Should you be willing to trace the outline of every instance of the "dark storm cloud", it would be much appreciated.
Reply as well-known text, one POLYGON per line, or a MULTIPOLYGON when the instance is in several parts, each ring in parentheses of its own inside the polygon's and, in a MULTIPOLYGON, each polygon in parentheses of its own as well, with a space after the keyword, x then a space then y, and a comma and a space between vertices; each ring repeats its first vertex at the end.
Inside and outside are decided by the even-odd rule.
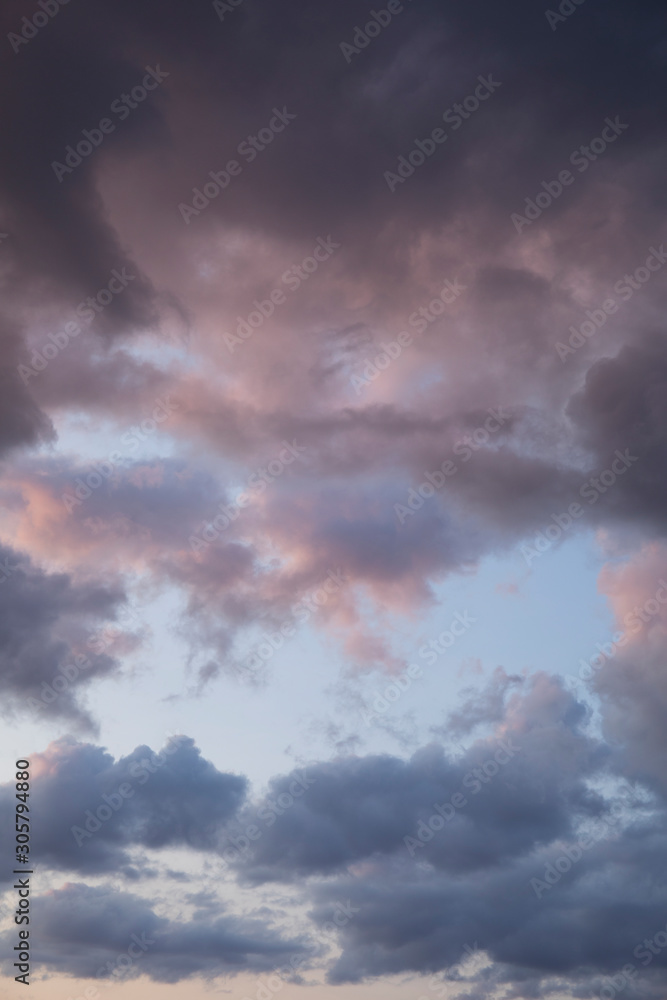
MULTIPOLYGON (((570 837, 576 817, 597 816, 603 809, 603 800, 587 788, 587 779, 605 764, 606 750, 584 735, 581 728, 586 719, 585 708, 546 676, 535 676, 519 702, 510 698, 503 711, 505 737, 478 740, 462 755, 452 759, 436 744, 420 750, 408 761, 389 756, 351 758, 307 768, 310 786, 304 795, 292 797, 298 772, 273 781, 269 794, 257 810, 260 817, 265 815, 269 828, 243 856, 240 873, 252 881, 299 878, 307 874, 327 874, 344 870, 360 860, 382 854, 412 855, 450 873, 469 872, 496 866, 560 837, 570 837), (450 814, 442 832, 427 846, 415 839, 434 814, 450 814), (281 809, 281 797, 293 800, 287 808, 281 809)), ((476 717, 490 721, 489 698, 483 695, 476 717)))
POLYGON ((55 436, 50 419, 40 410, 25 387, 16 376, 16 370, 21 358, 21 340, 16 325, 5 320, 0 320, 1 327, 0 340, 2 347, 2 359, 0 363, 0 455, 4 455, 11 450, 20 446, 29 446, 38 444, 41 440, 52 440, 55 436))
MULTIPOLYGON (((261 126, 274 105, 286 105, 298 115, 281 147, 277 143, 236 183, 236 196, 222 210, 227 220, 282 228, 330 226, 333 217, 351 230, 372 229, 372 219, 396 213, 413 229, 433 224, 473 197, 505 208, 507 220, 516 198, 523 199, 581 143, 595 136, 606 115, 625 113, 634 120, 631 148, 659 142, 658 101, 664 73, 656 30, 662 17, 659 3, 646 2, 634 7, 630 32, 626 7, 616 3, 603 12, 586 5, 568 25, 552 33, 541 9, 524 0, 507 10, 488 2, 469 4, 465 10, 435 2, 410 7, 348 64, 339 49, 369 13, 355 1, 315 12, 302 2, 280 9, 266 3, 247 2, 220 24, 209 4, 193 11, 176 3, 162 7, 159 18, 150 4, 125 5, 115 26, 109 23, 109 5, 95 4, 88 15, 108 24, 105 59, 96 78, 111 74, 113 46, 120 31, 129 30, 173 69, 172 92, 198 102, 196 121, 187 130, 189 143, 178 151, 181 176, 186 162, 195 187, 199 170, 204 178, 219 157, 224 162, 247 133, 261 126), (415 179, 400 187, 401 209, 381 177, 418 136, 427 137, 446 109, 475 89, 478 75, 492 72, 503 82, 493 101, 472 117, 415 179), (225 110, 225 142, 210 137, 210 122, 218 117, 225 110)), ((69 26, 81 46, 90 25, 85 16, 69 26)), ((210 227, 218 207, 197 222, 210 227)), ((658 196, 656 171, 650 193, 658 196)))
MULTIPOLYGON (((661 5, 647 1, 633 7, 633 30, 627 31, 627 10, 620 2, 607 5, 604 14, 587 5, 560 32, 551 32, 542 11, 526 0, 502 11, 489 2, 469 4, 466 11, 431 1, 409 8, 348 65, 339 48, 367 13, 358 3, 346 2, 315 13, 304 2, 281 8, 249 0, 221 23, 209 3, 194 9, 177 4, 112 4, 98 0, 82 10, 67 8, 16 54, 4 59, 4 83, 17 95, 5 110, 4 127, 13 138, 1 164, 2 178, 21 237, 22 269, 87 294, 105 282, 112 268, 128 262, 94 192, 98 160, 146 150, 169 152, 172 196, 162 209, 177 205, 209 171, 233 156, 236 145, 270 118, 273 107, 286 105, 298 115, 288 135, 249 166, 222 210, 225 220, 284 231, 330 229, 333 218, 355 237, 359 253, 381 218, 397 214, 408 225, 407 239, 475 197, 505 217, 548 175, 554 174, 572 148, 596 135, 606 115, 623 113, 633 120, 622 157, 658 142, 657 104, 664 75, 656 37, 661 5), (392 197, 381 176, 418 135, 427 136, 447 108, 473 90, 479 75, 493 72, 503 81, 499 93, 462 128, 427 166, 392 197), (160 61, 170 78, 107 137, 101 147, 59 185, 50 163, 106 114, 113 99, 140 82, 145 65, 160 61), (194 108, 194 117, 185 122, 181 106, 194 108)), ((118 324, 146 323, 150 289, 141 286, 118 301, 118 324)), ((5 31, 15 29, 24 11, 17 3, 5 7, 5 31)), ((657 196, 658 167, 641 194, 657 196)), ((196 222, 206 228, 216 223, 217 206, 196 222)), ((367 265, 371 270, 389 263, 372 257, 367 265)), ((576 198, 586 189, 592 170, 580 182, 576 198)))
POLYGON ((103 651, 103 646, 86 641, 103 625, 116 619, 126 597, 118 585, 106 585, 98 581, 78 582, 65 573, 46 573, 33 564, 27 556, 6 546, 1 546, 0 657, 0 687, 6 700, 5 709, 18 715, 52 713, 80 726, 91 728, 94 724, 79 699, 80 689, 92 679, 109 675, 119 666, 114 658, 103 651), (81 666, 68 681, 63 679, 77 662, 81 666), (51 687, 56 676, 59 684, 57 697, 51 687))
MULTIPOLYGON (((45 754, 33 757, 33 766, 44 773, 33 778, 34 806, 33 850, 44 862, 57 869, 91 873, 126 871, 131 877, 130 848, 160 849, 169 846, 189 846, 197 850, 215 850, 226 822, 235 814, 246 796, 247 780, 243 777, 220 772, 201 756, 192 739, 172 736, 159 756, 146 746, 137 747, 131 754, 116 761, 101 748, 64 739, 51 745, 45 754)), ((13 798, 10 788, 4 788, 2 814, 8 822, 13 798)))
MULTIPOLYGON (((649 1, 634 7, 630 29, 626 8, 615 2, 602 13, 589 3, 553 32, 541 10, 523 1, 509 11, 481 1, 461 9, 433 2, 410 6, 348 63, 339 48, 368 13, 351 1, 317 13, 301 2, 284 9, 249 0, 220 21, 212 7, 96 2, 81 10, 69 6, 6 62, 2 71, 21 95, 5 112, 14 143, 0 167, 17 226, 13 307, 16 311, 35 284, 61 305, 105 285, 112 267, 139 264, 122 250, 100 193, 105 177, 127 162, 146 197, 139 208, 151 237, 142 248, 148 269, 167 243, 181 251, 233 225, 288 241, 337 228, 343 280, 357 274, 385 287, 387 313, 406 300, 419 303, 426 275, 414 275, 413 253, 425 237, 434 239, 430 269, 480 260, 470 290, 473 325, 427 342, 433 366, 447 365, 451 344, 469 374, 451 386, 447 407, 434 393, 422 401, 377 408, 332 402, 329 413, 319 410, 321 359, 308 357, 302 385, 317 384, 317 392, 299 401, 286 384, 285 405, 232 399, 219 386, 205 395, 196 385, 174 425, 178 434, 203 437, 208 446, 246 456, 264 447, 273 434, 292 433, 315 449, 317 476, 359 475, 359 470, 406 471, 421 478, 490 405, 532 396, 529 408, 451 484, 445 528, 437 519, 405 541, 368 510, 392 499, 382 490, 342 525, 306 521, 306 539, 331 538, 325 566, 342 549, 369 559, 383 547, 384 573, 401 583, 415 545, 413 590, 429 597, 428 578, 477 559, 483 550, 507 546, 575 498, 583 479, 563 461, 563 450, 581 451, 586 434, 574 435, 561 414, 587 355, 585 350, 566 376, 553 347, 575 304, 557 279, 558 266, 574 262, 602 284, 655 237, 651 204, 662 199, 662 165, 657 106, 664 75, 656 29, 661 7, 649 1), (233 197, 222 197, 185 227, 176 206, 234 153, 242 138, 266 124, 277 105, 298 116, 234 181, 233 197), (509 216, 567 163, 570 152, 598 134, 607 115, 619 115, 630 126, 519 239, 509 216), (159 63, 170 76, 78 167, 59 184, 49 164, 85 128, 95 127, 115 97, 133 87, 146 66, 159 63), (441 122, 443 111, 472 91, 479 74, 493 74, 503 84, 419 171, 391 194, 382 174, 441 122), (540 231, 549 234, 556 269, 549 276, 488 259, 540 231), (611 189, 633 192, 633 210, 624 207, 612 225, 605 201, 611 189), (435 242, 440 227, 460 221, 461 245, 444 249, 435 242), (455 502, 478 518, 467 539, 455 502), (577 239, 576 209, 591 225, 587 244, 577 239), (446 538, 431 551, 420 543, 431 531, 446 538), (481 353, 490 369, 473 377, 481 353)), ((56 362, 28 386, 44 408, 76 404, 110 410, 163 384, 165 374, 122 353, 101 359, 83 342, 71 348, 72 365, 56 362)), ((151 321, 154 294, 139 277, 98 321, 124 333, 151 321)), ((11 4, 5 15, 8 31, 20 21, 23 11, 11 4)), ((627 448, 625 427, 608 446, 627 448)), ((590 525, 610 509, 604 497, 590 525)))
MULTIPOLYGON (((646 890, 651 880, 643 852, 656 836, 664 850, 664 835, 655 830, 622 846, 618 842, 598 847, 593 858, 585 857, 539 899, 530 887, 530 878, 544 876, 545 866, 565 856, 562 847, 522 863, 488 871, 475 878, 447 878, 433 871, 405 871, 403 867, 378 865, 376 871, 354 881, 341 880, 317 892, 315 919, 321 925, 330 918, 335 899, 345 899, 356 911, 348 923, 339 930, 343 951, 330 972, 330 982, 342 983, 407 972, 434 973, 452 969, 466 957, 466 946, 486 953, 498 979, 513 983, 516 995, 544 996, 556 991, 552 978, 561 977, 560 991, 580 985, 582 996, 591 996, 603 986, 604 978, 633 963, 637 984, 643 988, 656 976, 664 991, 667 965, 664 954, 656 954, 648 971, 637 949, 665 929, 665 896, 660 890, 653 899, 646 890), (522 989, 527 979, 531 984, 526 995, 522 989)), ((475 983, 483 987, 485 976, 478 972, 462 995, 474 995, 475 983)))
POLYGON ((666 526, 665 513, 667 506, 667 339, 657 333, 635 344, 626 346, 614 356, 598 361, 587 373, 584 387, 571 401, 569 411, 580 432, 583 444, 600 457, 609 455, 621 440, 637 460, 631 474, 622 478, 609 498, 608 505, 613 516, 626 523, 648 523, 656 536, 664 536, 666 526))
MULTIPOLYGON (((187 922, 158 915, 151 902, 139 896, 118 891, 106 885, 94 887, 78 883, 69 883, 40 897, 35 932, 40 941, 39 955, 35 957, 35 967, 79 978, 98 979, 101 988, 144 975, 155 982, 174 983, 197 976, 209 979, 219 975, 234 975, 246 971, 260 973, 288 966, 290 961, 303 964, 309 956, 308 943, 302 938, 288 938, 271 926, 271 918, 254 919, 227 912, 221 904, 187 922)), ((15 935, 11 931, 3 936, 3 946, 11 951, 15 935)))
MULTIPOLYGON (((435 808, 422 830, 423 847, 416 847, 417 831, 411 849, 387 851, 384 836, 375 834, 375 852, 369 844, 339 876, 311 886, 312 918, 321 929, 337 930, 342 952, 330 968, 328 981, 338 984, 406 973, 439 974, 434 989, 443 979, 462 988, 461 996, 474 997, 494 983, 507 984, 512 996, 546 996, 566 990, 584 998, 598 993, 629 962, 639 987, 653 997, 665 988, 667 959, 663 948, 666 894, 650 890, 665 842, 665 803, 635 786, 611 784, 611 748, 579 732, 586 724, 586 710, 554 680, 538 677, 508 698, 500 730, 522 746, 522 752, 443 825, 435 808), (472 950, 484 957, 481 968, 460 968, 472 950), (604 795, 591 790, 594 785, 608 789, 604 795), (456 823, 466 829, 458 841, 456 823), (494 818, 486 828, 486 808, 494 818), (475 866, 467 863, 478 850, 475 866), (560 799, 563 812, 553 808, 560 799)), ((383 808, 383 783, 375 780, 364 796, 366 828, 374 828, 367 815, 383 808)), ((490 719, 498 714, 493 702, 483 697, 477 710, 467 712, 476 724, 487 700, 490 719)), ((327 843, 323 829, 311 829, 313 843, 327 843)), ((353 830, 346 828, 345 845, 355 844, 353 830)), ((289 812, 298 816, 297 806, 275 821, 276 832, 289 812)), ((399 779, 393 803, 405 796, 399 779)), ((273 859, 278 873, 286 867, 281 859, 273 859)), ((302 802, 310 804, 315 785, 302 802)), ((382 827, 391 829, 391 815, 382 827)), ((356 802, 353 782, 350 799, 356 802)), ((317 848, 309 846, 311 860, 317 848)))
MULTIPOLYGON (((659 944, 665 925, 665 893, 650 890, 664 845, 664 803, 634 785, 609 783, 615 767, 622 766, 625 754, 583 734, 588 712, 556 680, 538 676, 527 683, 525 691, 505 683, 506 702, 499 730, 524 748, 483 790, 442 827, 439 818, 421 832, 424 846, 401 852, 365 851, 366 859, 324 884, 312 886, 313 919, 320 928, 336 928, 342 952, 329 971, 329 981, 338 984, 406 973, 437 974, 432 987, 436 991, 444 980, 462 991, 456 995, 474 998, 501 983, 514 996, 542 997, 565 991, 585 998, 596 994, 630 962, 641 993, 658 997, 666 979, 667 957, 659 944), (335 915, 339 900, 344 900, 348 919, 335 915), (487 807, 494 817, 481 839, 487 807), (464 965, 472 951, 478 955, 474 969, 464 965), (484 844, 474 867, 465 863, 484 844), (457 823, 466 829, 457 844, 457 823), (523 834, 512 837, 514 825, 523 834)), ((471 727, 498 718, 497 683, 457 713, 468 718, 471 727)), ((634 996, 635 986, 627 983, 627 996, 634 996)))
MULTIPOLYGON (((108 112, 111 101, 139 81, 140 70, 119 53, 113 31, 108 35, 103 5, 94 12, 65 9, 30 42, 2 60, 2 84, 13 91, 16 99, 5 106, 3 123, 12 133, 12 142, 4 146, 0 161, 0 181, 3 189, 9 228, 17 235, 12 244, 16 281, 26 292, 40 287, 62 303, 73 297, 72 305, 106 285, 113 269, 130 263, 106 217, 95 187, 94 155, 84 159, 59 183, 51 163, 64 160, 67 146, 85 139, 82 130, 94 128, 108 112)), ((146 323, 150 315, 150 288, 140 279, 108 308, 105 323, 112 319, 117 326, 146 323)), ((124 132, 140 143, 140 135, 154 134, 154 124, 160 120, 156 97, 124 126, 113 114, 122 144, 124 132)), ((20 27, 26 11, 22 4, 11 3, 3 11, 3 38, 20 27)))

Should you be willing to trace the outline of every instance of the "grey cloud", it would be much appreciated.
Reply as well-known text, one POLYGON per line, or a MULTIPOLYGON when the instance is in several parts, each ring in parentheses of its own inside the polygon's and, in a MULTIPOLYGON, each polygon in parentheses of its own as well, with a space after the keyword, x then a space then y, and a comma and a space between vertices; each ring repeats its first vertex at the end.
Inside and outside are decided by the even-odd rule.
MULTIPOLYGON (((219 903, 212 913, 201 914, 188 923, 157 915, 151 901, 139 896, 115 890, 110 885, 90 886, 79 883, 69 883, 38 898, 35 937, 39 936, 39 954, 35 956, 35 969, 78 978, 97 979, 102 987, 144 975, 154 982, 176 983, 198 976, 209 980, 222 975, 235 975, 241 972, 264 973, 287 966, 291 960, 305 964, 312 950, 305 939, 284 937, 273 925, 270 918, 254 919, 227 912, 219 903)), ((3 946, 11 951, 16 935, 11 931, 3 935, 3 946)), ((11 969, 10 960, 5 962, 7 972, 11 969)))
MULTIPOLYGON (((215 851, 226 822, 234 816, 247 794, 247 780, 240 776, 222 773, 202 757, 191 738, 173 736, 157 756, 147 745, 116 761, 101 748, 64 738, 51 745, 42 757, 49 768, 47 776, 33 778, 33 850, 43 862, 56 869, 89 873, 124 872, 131 878, 133 874, 132 848, 156 850, 171 846, 187 846, 199 851, 215 851)), ((12 788, 5 786, 2 793, 4 823, 11 823, 12 788)))
POLYGON ((606 769, 608 749, 583 734, 588 712, 553 679, 536 674, 521 692, 506 701, 500 730, 505 736, 479 738, 461 757, 449 758, 438 744, 422 748, 408 761, 386 755, 344 758, 306 768, 308 790, 295 792, 299 772, 273 780, 268 796, 253 811, 269 826, 237 861, 242 878, 255 882, 298 879, 305 875, 328 874, 349 870, 358 861, 384 855, 411 856, 447 872, 474 872, 508 862, 558 838, 571 836, 577 819, 596 817, 604 811, 604 801, 588 789, 588 780, 606 769), (437 805, 451 813, 447 823, 437 818, 442 833, 418 844, 418 832, 438 812, 437 805), (457 793, 464 805, 448 805, 457 793))
POLYGON ((0 605, 0 633, 2 637, 0 660, 0 685, 7 700, 5 709, 23 715, 47 711, 85 728, 93 728, 92 720, 80 700, 81 688, 94 678, 106 676, 118 668, 113 656, 88 647, 87 639, 97 627, 116 618, 125 600, 125 595, 117 584, 106 584, 93 580, 84 583, 73 579, 67 574, 45 573, 24 554, 2 545, 0 552, 2 563, 2 601, 0 605), (85 657, 86 665, 72 682, 63 683, 58 698, 44 688, 50 688, 61 667, 69 668, 77 656, 85 657))

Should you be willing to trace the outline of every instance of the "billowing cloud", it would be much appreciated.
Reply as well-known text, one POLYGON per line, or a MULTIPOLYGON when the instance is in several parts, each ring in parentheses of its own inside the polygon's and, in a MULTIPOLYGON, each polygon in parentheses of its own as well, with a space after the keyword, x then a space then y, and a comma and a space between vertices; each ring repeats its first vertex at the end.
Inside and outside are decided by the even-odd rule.
POLYGON ((25 554, 2 545, 0 549, 2 600, 0 607, 0 686, 6 699, 5 710, 18 716, 38 718, 48 712, 66 719, 72 724, 90 728, 93 722, 80 698, 81 690, 96 678, 106 676, 118 670, 119 665, 103 636, 102 626, 122 616, 125 594, 117 583, 104 583, 94 579, 75 580, 65 573, 48 573, 35 566, 25 554))
MULTIPOLYGON (((173 737, 158 757, 143 746, 116 762, 100 748, 64 741, 35 757, 36 849, 50 867, 87 873, 118 871, 134 878, 143 872, 128 862, 139 848, 148 860, 157 849, 176 846, 216 854, 242 883, 287 882, 297 891, 291 903, 309 903, 311 920, 318 933, 336 933, 343 952, 327 964, 330 982, 343 983, 402 973, 443 974, 472 992, 492 975, 499 982, 527 983, 544 997, 568 985, 587 996, 624 964, 632 963, 651 992, 664 984, 664 958, 646 961, 645 944, 665 927, 661 893, 646 893, 665 843, 663 794, 623 775, 617 753, 590 732, 590 711, 556 680, 540 674, 519 684, 506 682, 501 719, 490 691, 481 693, 479 705, 464 707, 473 724, 489 729, 462 756, 450 757, 435 743, 406 760, 389 756, 348 757, 312 764, 271 780, 267 794, 250 800, 245 779, 220 772, 200 756, 191 739, 173 737), (471 949, 484 957, 484 968, 457 972, 471 949)), ((210 901, 177 931, 155 914, 146 923, 148 934, 180 941, 168 966, 161 945, 143 971, 164 982, 213 972, 196 932, 216 904, 210 901)), ((46 965, 78 975, 92 975, 89 957, 70 947, 46 965)), ((108 907, 106 889, 80 886, 61 890, 101 909, 100 922, 108 907)), ((282 946, 259 948, 255 934, 255 968, 268 968, 286 953, 282 946)), ((80 940, 101 948, 102 929, 87 931, 80 940)), ((227 934, 226 918, 215 919, 210 934, 227 934)), ((124 894, 116 897, 121 908, 137 901, 124 894)), ((112 951, 119 943, 115 933, 104 939, 112 951)))
MULTIPOLYGON (((240 776, 222 773, 202 757, 191 738, 174 736, 157 755, 148 746, 137 747, 131 754, 116 761, 100 747, 63 739, 51 745, 46 752, 33 756, 34 829, 33 851, 52 868, 92 874, 124 871, 132 877, 132 848, 156 849, 186 845, 197 850, 216 851, 224 825, 234 816, 246 796, 247 780, 240 776)), ((2 811, 6 823, 11 821, 12 792, 8 785, 3 792, 4 805, 2 811)))

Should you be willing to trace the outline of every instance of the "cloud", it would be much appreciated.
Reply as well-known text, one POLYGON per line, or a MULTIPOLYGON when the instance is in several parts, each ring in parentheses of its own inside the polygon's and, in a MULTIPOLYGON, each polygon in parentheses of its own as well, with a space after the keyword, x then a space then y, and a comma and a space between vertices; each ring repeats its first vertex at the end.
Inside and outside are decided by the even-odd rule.
POLYGON ((667 451, 667 439, 665 435, 665 389, 667 385, 667 350, 664 337, 654 334, 624 347, 614 356, 599 361, 588 371, 584 388, 571 400, 570 413, 580 429, 582 442, 602 458, 612 455, 616 447, 627 448, 638 460, 632 474, 620 480, 607 505, 612 516, 623 524, 644 526, 646 532, 662 538, 665 530, 664 516, 666 489, 663 473, 667 451))
POLYGON ((51 420, 39 408, 24 385, 17 377, 17 368, 21 355, 21 338, 16 326, 3 317, 0 321, 0 342, 2 346, 2 363, 0 370, 0 455, 5 455, 21 447, 28 447, 36 445, 43 441, 52 441, 55 435, 51 420))
MULTIPOLYGON (((583 997, 596 991, 619 966, 633 962, 651 991, 664 985, 666 958, 658 953, 646 973, 636 949, 664 928, 664 900, 654 881, 665 847, 663 792, 625 781, 622 756, 590 730, 590 710, 552 676, 541 674, 522 680, 497 678, 459 713, 487 731, 458 756, 450 756, 435 742, 406 759, 385 755, 345 756, 272 778, 266 793, 251 799, 245 778, 221 772, 200 757, 192 739, 173 738, 158 759, 144 746, 116 762, 101 748, 64 739, 34 758, 35 849, 48 867, 91 875, 115 871, 134 878, 149 874, 152 852, 170 846, 219 856, 243 886, 280 881, 294 887, 289 907, 309 905, 309 917, 318 934, 335 934, 341 952, 326 963, 329 982, 339 984, 401 974, 443 974, 471 997, 491 979, 544 996, 564 987, 583 997), (466 946, 479 948, 484 966, 460 972, 466 946), (81 834, 86 824, 95 826, 95 814, 100 824, 89 837, 81 834), (70 827, 80 825, 78 847, 70 827)), ((88 977, 132 934, 144 930, 158 942, 137 970, 164 982, 240 968, 269 969, 285 964, 287 953, 302 954, 303 938, 288 944, 257 928, 229 924, 210 891, 190 893, 193 918, 177 924, 157 915, 144 899, 81 884, 51 893, 45 905, 46 968, 88 977)))
MULTIPOLYGON (((656 238, 653 203, 659 201, 664 170, 657 101, 663 73, 656 33, 659 7, 644 3, 628 32, 620 3, 606 19, 586 5, 557 33, 527 1, 500 16, 490 1, 477 6, 475 16, 428 1, 410 6, 348 64, 339 45, 355 33, 360 10, 347 0, 314 24, 306 4, 278 12, 264 1, 242 6, 222 23, 211 6, 192 12, 170 2, 155 12, 98 0, 94 15, 64 11, 2 67, 5 82, 22 95, 4 114, 15 148, 0 163, 10 239, 4 242, 12 363, 27 359, 118 266, 137 276, 98 319, 26 386, 17 375, 4 422, 8 443, 31 445, 53 433, 50 422, 84 410, 93 428, 110 419, 123 439, 131 421, 144 419, 158 394, 174 392, 180 405, 165 428, 174 457, 154 464, 155 481, 138 487, 138 469, 93 496, 80 516, 25 528, 24 548, 45 546, 62 560, 127 559, 148 575, 181 586, 192 618, 196 665, 213 677, 234 659, 237 625, 280 622, 302 591, 339 566, 351 581, 345 595, 321 617, 356 668, 398 670, 399 658, 364 612, 370 598, 377 616, 427 607, 439 581, 528 538, 576 499, 586 479, 604 469, 617 448, 640 447, 638 466, 590 510, 581 530, 630 522, 646 533, 660 522, 660 492, 651 485, 659 461, 661 339, 647 335, 661 314, 664 295, 658 274, 564 365, 555 344, 608 296, 616 278, 639 265, 656 238), (234 541, 194 562, 184 550, 183 536, 215 515, 229 488, 272 457, 284 438, 309 448, 309 463, 283 479, 224 536, 234 541), (503 430, 459 465, 458 473, 402 527, 393 510, 500 405, 512 414, 503 430), (446 123, 448 141, 392 194, 382 177, 416 141, 446 123), (519 235, 510 222, 511 214, 568 164, 577 181, 519 235), (244 166, 228 188, 186 226, 177 207, 234 155, 244 166), (50 164, 109 113, 115 130, 59 184, 50 164), (359 398, 349 379, 404 329, 414 341, 359 398), (569 155, 599 134, 610 114, 629 125, 609 148, 578 171, 569 155), (109 107, 141 80, 148 64, 162 66, 166 81, 123 118, 109 107), (223 335, 235 332, 278 288, 284 300, 246 342, 229 352, 223 335), (271 120, 275 106, 297 116, 267 147, 245 157, 238 147, 271 120), (277 548, 287 572, 266 574, 261 598, 234 596, 256 572, 266 548, 277 548), (460 280, 466 291, 420 335, 420 317, 447 280, 460 280), (470 94, 481 74, 502 84, 474 113, 446 112, 470 94), (329 236, 340 245, 326 262, 309 256, 329 236), (92 517, 104 529, 94 545, 79 528, 92 517), (187 488, 178 486, 179 462, 198 466, 187 488), (603 402, 620 391, 627 402, 617 413, 603 402), (153 551, 148 551, 133 524, 153 532, 153 551), (156 502, 161 515, 148 527, 148 501, 156 502), (51 47, 57 41, 67 56, 62 66, 51 47), (643 375, 654 388, 642 398, 643 375)), ((42 461, 38 464, 56 490, 85 464, 42 461)), ((18 8, 5 12, 9 32, 22 22, 18 8)))
MULTIPOLYGON (((220 772, 203 758, 191 738, 171 737, 161 754, 155 754, 147 745, 116 761, 103 748, 65 738, 51 744, 44 753, 32 756, 34 805, 33 851, 52 868, 91 874, 123 871, 130 877, 134 874, 133 848, 156 850, 171 846, 184 846, 200 851, 215 851, 226 823, 235 815, 246 795, 248 782, 244 777, 220 772)), ((5 821, 11 821, 12 790, 6 785, 3 793, 5 821)))
POLYGON ((606 564, 600 574, 599 587, 609 598, 615 616, 615 631, 603 642, 591 672, 591 685, 602 700, 605 732, 627 774, 645 782, 663 795, 666 789, 663 764, 665 750, 664 715, 667 705, 667 689, 663 672, 664 647, 667 630, 667 588, 663 585, 667 578, 667 548, 663 542, 654 542, 624 558, 606 564))
MULTIPOLYGON (((348 871, 357 863, 380 855, 421 857, 439 870, 462 873, 492 868, 561 837, 571 836, 577 815, 598 815, 603 803, 587 789, 587 781, 605 762, 605 750, 582 733, 587 711, 553 679, 537 674, 519 692, 507 698, 500 723, 496 710, 486 713, 486 728, 495 721, 496 733, 475 741, 466 752, 453 759, 437 744, 421 748, 409 761, 387 755, 345 758, 311 766, 305 771, 312 786, 286 810, 277 809, 281 794, 288 797, 298 772, 273 781, 266 798, 255 809, 271 826, 244 854, 238 865, 243 878, 258 882, 348 871), (443 830, 427 847, 413 840, 439 806, 453 814, 447 822, 435 822, 443 830), (457 792, 466 803, 457 811, 447 804, 457 792), (405 838, 413 838, 412 849, 405 838)), ((488 709, 491 700, 486 695, 482 703, 488 709)))
MULTIPOLYGON (((246 972, 264 973, 294 963, 291 969, 307 962, 310 950, 306 939, 285 937, 273 926, 270 917, 252 918, 230 912, 221 904, 187 922, 158 915, 152 901, 130 893, 120 892, 105 883, 94 887, 79 883, 67 883, 61 888, 50 891, 38 897, 40 949, 33 968, 72 977, 97 980, 102 988, 143 975, 158 983, 176 983, 198 976, 208 979, 246 972)), ((11 931, 3 935, 3 944, 11 950, 15 936, 11 931)))
POLYGON ((117 583, 105 583, 94 580, 75 580, 66 573, 45 573, 23 553, 1 545, 0 558, 2 565, 2 601, 0 605, 0 631, 2 635, 2 650, 0 654, 0 686, 6 699, 6 711, 22 715, 49 712, 83 728, 94 728, 92 720, 81 701, 81 690, 96 678, 107 676, 118 669, 118 662, 98 644, 87 641, 99 626, 117 618, 125 600, 125 594, 117 583), (58 696, 53 694, 52 684, 57 676, 59 680, 58 696), (71 679, 63 678, 73 665, 77 667, 71 679))

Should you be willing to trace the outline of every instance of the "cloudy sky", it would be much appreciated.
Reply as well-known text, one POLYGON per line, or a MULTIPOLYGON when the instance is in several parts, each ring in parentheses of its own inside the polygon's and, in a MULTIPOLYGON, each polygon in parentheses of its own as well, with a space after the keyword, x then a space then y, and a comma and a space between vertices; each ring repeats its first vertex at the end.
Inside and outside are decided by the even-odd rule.
POLYGON ((667 673, 667 398, 665 168, 666 17, 658 0, 563 0, 549 9, 531 0, 391 0, 377 4, 252 0, 6 0, 2 14, 0 192, 0 822, 4 847, 0 934, 7 997, 168 1000, 222 993, 236 1000, 561 1000, 664 1000, 667 989, 667 673), (16 759, 30 760, 31 984, 14 983, 16 889, 12 888, 16 759))

